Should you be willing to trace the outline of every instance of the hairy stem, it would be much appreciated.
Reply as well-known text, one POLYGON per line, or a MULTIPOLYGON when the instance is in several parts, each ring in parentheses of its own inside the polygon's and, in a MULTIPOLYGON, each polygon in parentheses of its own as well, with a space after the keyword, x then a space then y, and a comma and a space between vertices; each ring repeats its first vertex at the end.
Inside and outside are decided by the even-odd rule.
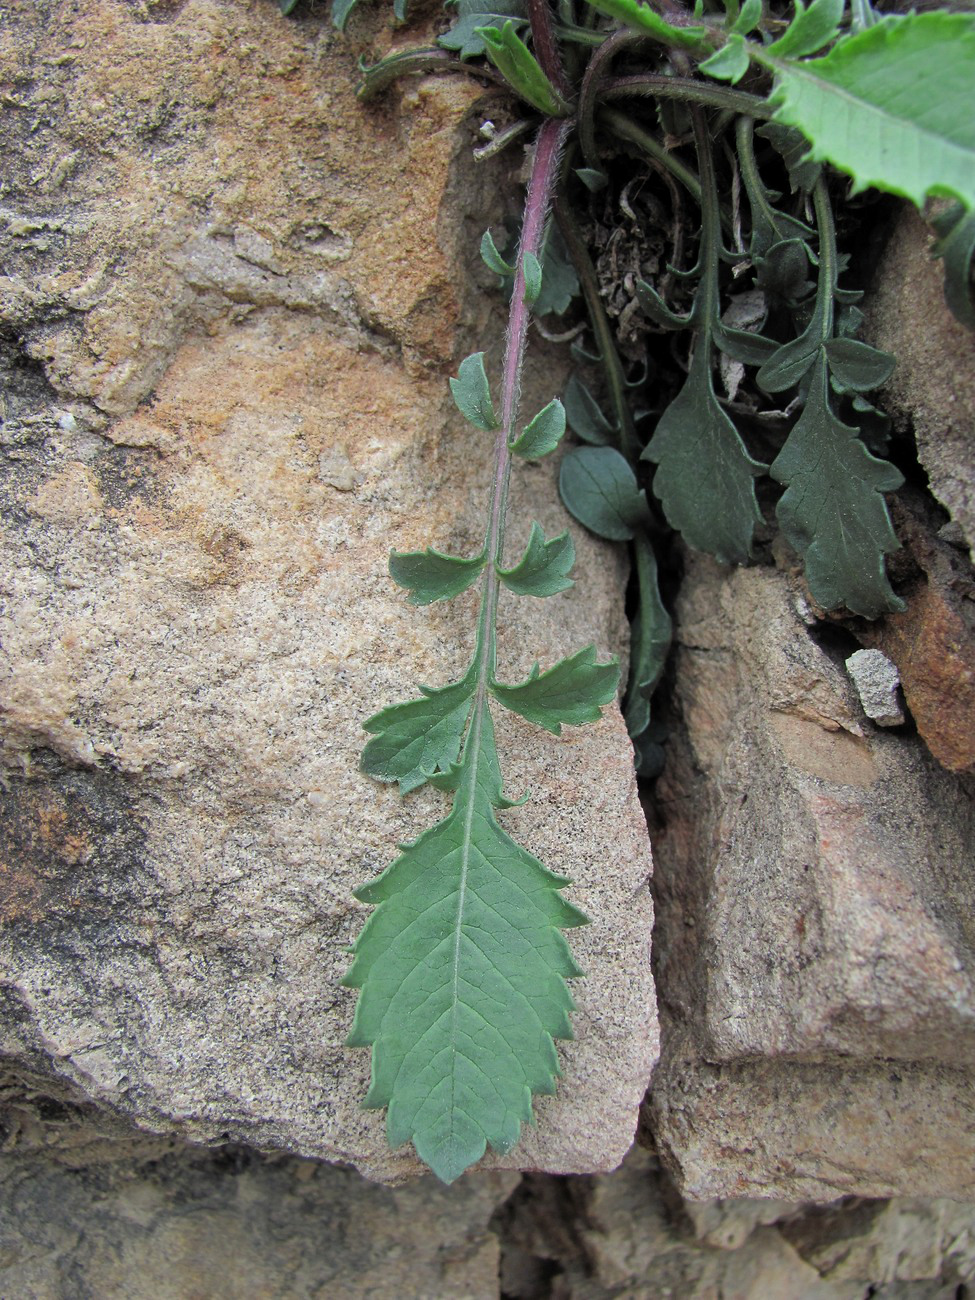
POLYGON ((572 93, 557 46, 552 15, 549 0, 527 0, 527 12, 529 19, 535 55, 543 71, 549 80, 564 98, 571 99, 572 93))
POLYGON ((727 109, 761 119, 770 119, 775 111, 762 97, 689 77, 680 77, 649 73, 639 75, 616 78, 603 84, 599 96, 601 100, 613 100, 635 96, 644 96, 675 99, 721 109, 727 109))

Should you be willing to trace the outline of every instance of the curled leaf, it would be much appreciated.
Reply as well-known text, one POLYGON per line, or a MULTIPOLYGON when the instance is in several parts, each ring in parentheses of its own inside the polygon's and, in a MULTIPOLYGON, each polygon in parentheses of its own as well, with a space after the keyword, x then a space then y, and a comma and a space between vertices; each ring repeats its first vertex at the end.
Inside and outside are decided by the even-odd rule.
POLYGON ((554 450, 565 433, 566 425, 566 411, 561 401, 555 398, 534 417, 516 441, 510 444, 512 452, 529 461, 540 459, 554 450))
POLYGON ((457 378, 450 378, 449 385, 456 405, 464 417, 477 428, 487 431, 493 431, 498 427, 484 365, 484 352, 478 352, 467 357, 460 365, 457 378))
POLYGON ((575 559, 574 543, 568 533, 564 532, 550 541, 545 540, 543 531, 537 523, 533 521, 528 543, 520 561, 510 569, 499 568, 498 572, 505 586, 516 594, 540 597, 547 597, 572 587, 574 583, 568 576, 575 559))

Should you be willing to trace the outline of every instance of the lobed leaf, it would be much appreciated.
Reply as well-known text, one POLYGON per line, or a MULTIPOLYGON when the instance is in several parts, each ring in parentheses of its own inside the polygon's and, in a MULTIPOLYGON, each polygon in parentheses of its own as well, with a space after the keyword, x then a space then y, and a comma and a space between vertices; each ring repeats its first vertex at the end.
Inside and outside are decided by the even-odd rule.
POLYGON ((546 597, 574 586, 573 581, 567 576, 575 561, 574 545, 568 533, 564 532, 550 541, 545 541, 543 531, 537 523, 533 522, 525 552, 518 564, 510 569, 499 568, 498 572, 505 586, 516 594, 546 597))
POLYGON ((405 847, 400 857, 356 896, 376 906, 354 946, 354 960, 342 983, 361 990, 348 1046, 372 1046, 372 1081, 364 1106, 387 1109, 387 1135, 392 1148, 412 1139, 417 1153, 443 1182, 451 1183, 482 1156, 488 1146, 505 1153, 516 1144, 523 1123, 532 1121, 532 1093, 553 1094, 559 1070, 553 1038, 570 1038, 573 1003, 565 981, 580 974, 560 929, 585 923, 586 918, 560 895, 566 883, 513 841, 498 824, 493 810, 503 804, 492 722, 486 704, 474 711, 457 792, 450 815, 405 847))
POLYGON ((457 378, 449 379, 450 389, 457 407, 467 420, 477 428, 487 431, 493 431, 498 427, 484 365, 484 352, 478 352, 467 357, 460 365, 457 378))
POLYGON ((512 452, 529 461, 540 459, 554 450, 565 433, 566 425, 566 412, 562 402, 555 398, 539 412, 525 428, 519 438, 509 445, 512 452))
POLYGON ((524 4, 519 0, 459 0, 456 10, 457 19, 449 31, 438 37, 438 44, 447 49, 459 51, 463 60, 487 54, 483 37, 479 34, 478 29, 487 27, 500 28, 510 19, 518 29, 528 24, 524 4))
POLYGON ((403 553, 391 552, 389 570, 395 582, 409 591, 409 604, 422 605, 453 598, 475 583, 486 562, 485 552, 472 558, 463 558, 448 555, 428 547, 424 552, 403 553))
POLYGON ((777 122, 798 128, 811 143, 810 158, 833 163, 853 177, 853 192, 870 186, 911 199, 920 207, 929 196, 955 197, 969 210, 975 203, 975 16, 938 11, 890 17, 843 39, 823 58, 794 63, 770 50, 753 54, 774 69, 778 76, 770 98, 777 122))
POLYGON ((383 782, 398 781, 401 794, 405 795, 439 773, 447 772, 457 760, 475 688, 475 674, 471 669, 462 681, 440 688, 431 688, 421 685, 422 698, 394 704, 368 718, 362 727, 373 736, 364 747, 360 765, 363 772, 383 782))
POLYGON ((620 452, 608 447, 575 449, 564 457, 560 472, 560 494, 567 509, 576 519, 597 536, 614 541, 630 540, 636 532, 649 523, 649 507, 632 469, 620 452))
POLYGON ((897 489, 904 480, 897 468, 871 454, 852 428, 843 424, 830 407, 825 349, 817 359, 804 411, 769 470, 773 478, 787 486, 776 512, 786 538, 804 560, 806 577, 814 597, 826 610, 843 606, 869 619, 905 606, 893 592, 885 573, 884 555, 899 548, 882 493, 897 489))
POLYGON ((658 463, 652 486, 668 521, 693 548, 714 554, 721 563, 745 563, 750 555, 754 529, 762 521, 753 480, 768 468, 750 456, 735 426, 718 401, 714 391, 707 341, 700 340, 685 384, 660 419, 642 457, 658 463))
POLYGON ((806 10, 802 0, 795 0, 794 5, 795 16, 782 36, 768 47, 769 53, 781 58, 799 58, 816 53, 836 38, 845 8, 845 0, 814 0, 806 10))
POLYGON ((618 662, 614 659, 606 663, 598 663, 594 646, 588 646, 559 662, 544 673, 539 673, 539 664, 535 663, 525 682, 511 686, 492 682, 490 690, 505 707, 556 735, 561 735, 561 725, 579 725, 597 720, 600 716, 602 706, 609 704, 615 697, 620 673, 618 662))

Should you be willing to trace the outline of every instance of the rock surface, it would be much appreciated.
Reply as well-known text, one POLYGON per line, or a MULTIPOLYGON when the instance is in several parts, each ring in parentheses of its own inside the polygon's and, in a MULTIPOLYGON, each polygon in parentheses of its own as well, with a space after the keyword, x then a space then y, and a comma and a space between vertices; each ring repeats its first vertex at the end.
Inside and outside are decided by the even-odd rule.
MULTIPOLYGON (((492 362, 501 346, 498 311, 464 312, 463 208, 488 212, 500 175, 469 163, 476 85, 423 79, 392 104, 365 112, 353 99, 355 52, 320 15, 286 23, 270 0, 189 0, 181 5, 13 1, 2 26, 4 156, 15 160, 2 236, 7 384, 4 431, 3 873, 0 877, 2 1052, 38 1088, 61 1086, 150 1132, 250 1144, 350 1162, 386 1181, 417 1173, 412 1154, 386 1150, 382 1114, 361 1112, 369 1053, 344 1049, 354 996, 337 985, 366 912, 350 894, 441 812, 445 798, 429 790, 404 801, 357 772, 364 716, 460 669, 471 649, 472 599, 416 612, 385 576, 389 548, 473 547, 482 533, 491 448, 450 407, 446 384, 475 323, 485 330, 492 362)), ((564 1171, 613 1168, 628 1147, 657 1047, 649 959, 649 852, 622 720, 610 709, 601 724, 553 740, 510 718, 499 731, 506 780, 532 800, 504 815, 507 828, 547 864, 574 879, 571 897, 593 920, 573 944, 588 977, 577 985, 576 1039, 562 1051, 565 1080, 507 1164, 564 1171)), ((578 586, 549 601, 508 601, 499 651, 509 681, 585 643, 618 650, 625 632, 615 551, 577 533, 578 586)), ((519 473, 513 506, 512 555, 535 515, 550 536, 566 524, 549 466, 519 473)), ((528 377, 525 402, 540 407, 560 375, 550 360, 528 377)))
POLYGON ((663 1057, 652 1088, 652 1129, 686 1196, 761 1196, 821 1200, 849 1193, 975 1196, 972 1155, 975 1150, 975 930, 972 925, 975 812, 970 779, 944 772, 911 734, 879 729, 865 717, 843 665, 853 638, 828 627, 817 637, 798 615, 787 576, 763 569, 730 571, 693 556, 677 607, 676 716, 658 799, 663 826, 655 841, 658 901, 657 974, 666 1015, 663 1057))

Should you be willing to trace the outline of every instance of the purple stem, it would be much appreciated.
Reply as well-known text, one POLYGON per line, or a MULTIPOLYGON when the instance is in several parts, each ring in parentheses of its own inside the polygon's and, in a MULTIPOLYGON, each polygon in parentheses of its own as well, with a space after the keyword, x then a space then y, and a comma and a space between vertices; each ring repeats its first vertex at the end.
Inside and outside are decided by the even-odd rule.
POLYGON ((484 658, 479 675, 479 689, 484 690, 495 669, 494 624, 500 585, 497 569, 503 558, 505 512, 511 465, 510 443, 514 441, 520 394, 520 385, 531 308, 525 299, 524 257, 528 252, 540 260, 546 221, 557 181, 561 156, 572 123, 555 118, 543 122, 538 134, 527 193, 508 322, 502 380, 501 421, 496 440, 494 481, 486 543, 487 557, 481 623, 484 658))
POLYGON ((527 10, 535 53, 543 72, 564 98, 570 99, 572 93, 557 46, 552 19, 550 0, 527 0, 527 10))

